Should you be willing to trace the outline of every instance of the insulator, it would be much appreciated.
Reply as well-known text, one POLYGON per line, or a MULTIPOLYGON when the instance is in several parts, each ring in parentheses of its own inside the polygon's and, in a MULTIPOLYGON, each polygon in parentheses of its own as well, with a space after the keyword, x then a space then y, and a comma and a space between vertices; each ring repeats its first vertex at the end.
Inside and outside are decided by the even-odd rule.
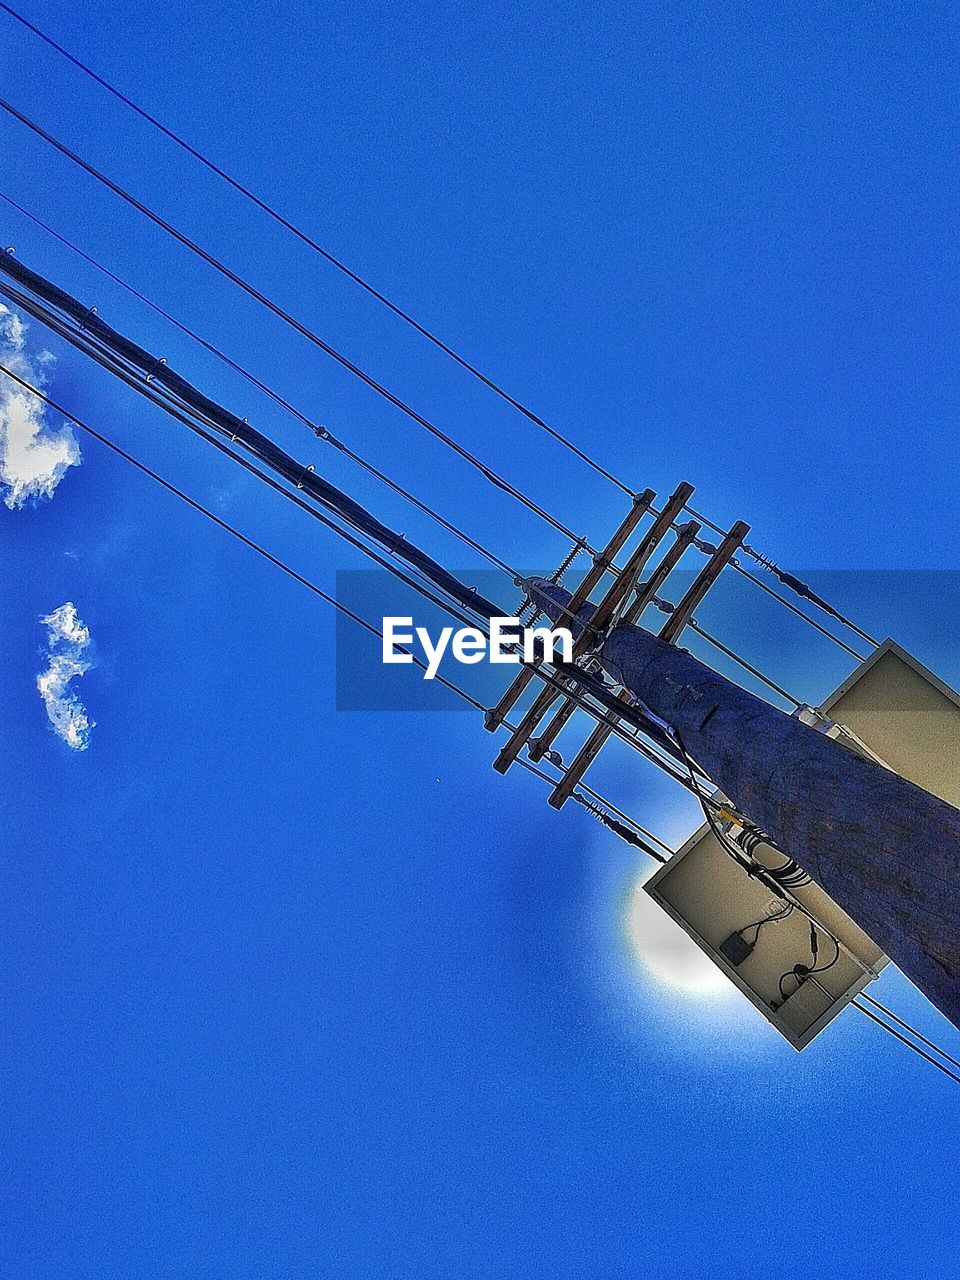
POLYGON ((744 543, 743 550, 753 558, 758 563, 767 570, 776 574, 780 572, 779 566, 773 560, 762 553, 757 551, 744 543))
POLYGON ((583 551, 586 544, 585 540, 581 540, 575 543, 559 567, 552 576, 551 581, 556 585, 560 584, 564 575, 581 552, 583 551))

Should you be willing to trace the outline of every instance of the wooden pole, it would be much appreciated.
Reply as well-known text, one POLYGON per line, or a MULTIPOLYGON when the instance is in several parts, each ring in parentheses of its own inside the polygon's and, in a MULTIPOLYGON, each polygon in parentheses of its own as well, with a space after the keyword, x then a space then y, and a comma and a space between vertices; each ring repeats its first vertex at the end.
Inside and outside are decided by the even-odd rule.
MULTIPOLYGON (((782 851, 800 864, 952 1022, 960 1028, 960 810, 738 687, 687 653, 637 626, 617 626, 600 646, 599 657, 605 669, 650 710, 672 726, 685 751, 752 823, 764 830, 782 851)), ((565 593, 550 584, 550 594, 542 593, 543 608, 549 615, 565 593)))

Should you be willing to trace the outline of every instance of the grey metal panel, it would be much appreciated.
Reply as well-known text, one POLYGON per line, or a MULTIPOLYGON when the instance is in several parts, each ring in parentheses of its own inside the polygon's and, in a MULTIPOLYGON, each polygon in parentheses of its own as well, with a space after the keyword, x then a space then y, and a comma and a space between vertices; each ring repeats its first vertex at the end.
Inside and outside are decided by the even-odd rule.
MULTIPOLYGON (((816 883, 799 890, 794 895, 844 946, 839 962, 792 993, 790 980, 784 985, 789 997, 781 1003, 777 980, 797 962, 810 964, 809 927, 801 913, 763 927, 753 954, 734 968, 718 950, 728 936, 770 913, 770 894, 723 851, 709 826, 703 825, 645 885, 647 891, 797 1050, 804 1048, 889 961, 880 948, 816 883)), ((893 770, 951 804, 960 806, 960 697, 891 639, 886 641, 823 703, 821 712, 850 729, 893 770)))

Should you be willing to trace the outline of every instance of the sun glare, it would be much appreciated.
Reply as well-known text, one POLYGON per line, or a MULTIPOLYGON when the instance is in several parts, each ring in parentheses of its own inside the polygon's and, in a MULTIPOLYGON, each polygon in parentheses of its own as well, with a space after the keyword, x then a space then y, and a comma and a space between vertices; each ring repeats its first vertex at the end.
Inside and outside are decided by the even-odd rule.
POLYGON ((642 881, 637 881, 630 895, 626 924, 632 953, 659 982, 691 995, 716 998, 730 990, 730 984, 725 976, 674 921, 645 893, 642 881))

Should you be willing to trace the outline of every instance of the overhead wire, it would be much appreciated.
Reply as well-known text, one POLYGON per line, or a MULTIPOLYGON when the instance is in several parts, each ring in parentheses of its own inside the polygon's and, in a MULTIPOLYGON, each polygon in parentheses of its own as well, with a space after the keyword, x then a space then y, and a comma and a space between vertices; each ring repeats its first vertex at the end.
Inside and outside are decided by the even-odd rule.
POLYGON ((485 386, 625 494, 632 496, 632 489, 563 434, 513 396, 345 263, 267 202, 125 94, 8 4, 0 0, 0 8, 65 58, 75 67, 94 81, 176 145, 240 194, 389 310, 485 386))
MULTIPOLYGON (((233 537, 365 630, 383 640, 385 634, 374 624, 322 589, 314 582, 246 535, 77 416, 67 410, 10 369, 0 363, 0 372, 48 406, 53 408, 71 423, 233 537)), ((585 795, 575 792, 575 798, 584 803, 588 794, 592 812, 598 805, 610 810, 653 841, 658 840, 592 789, 584 787, 585 795)), ((434 677, 439 683, 478 711, 484 714, 490 709, 461 686, 437 672, 434 677)), ((550 775, 530 762, 522 759, 517 762, 528 772, 554 786, 556 781, 550 775)), ((414 652, 397 643, 396 648, 409 656, 414 664, 426 672, 428 665, 414 652)), ((656 850, 649 849, 651 856, 663 860, 656 850)), ((637 839, 631 835, 630 843, 637 844, 637 839)))
POLYGON ((789 703, 796 709, 804 705, 791 694, 703 628, 694 618, 690 618, 687 624, 693 631, 722 653, 789 703))
MULTIPOLYGON (((5 272, 35 288, 46 289, 83 329, 82 335, 68 329, 51 314, 6 285, 1 286, 6 296, 122 378, 127 384, 171 410, 149 385, 154 378, 162 386, 171 381, 176 389, 199 400, 215 428, 229 435, 232 441, 241 438, 248 449, 253 441, 257 455, 273 467, 280 459, 282 476, 300 489, 322 483, 324 489, 312 495, 328 506, 331 493, 347 506, 348 517, 369 536, 370 532, 394 554, 402 555, 444 590, 472 610, 482 602, 481 617, 500 616, 500 611, 457 580, 419 549, 377 522, 363 508, 310 473, 312 469, 294 461, 253 428, 196 391, 163 362, 120 336, 95 314, 95 309, 87 308, 5 254, 3 262, 5 272), (136 358, 140 368, 134 377, 96 346, 94 334, 104 335, 136 358), (144 379, 142 370, 152 370, 144 379)), ((580 687, 576 702, 598 720, 608 718, 588 705, 587 697, 599 702, 606 712, 615 711, 618 717, 613 727, 615 733, 682 784, 694 790, 695 780, 687 780, 653 743, 644 742, 636 731, 649 734, 651 730, 612 696, 605 686, 575 667, 569 671, 580 687), (629 730, 618 721, 621 716, 631 722, 629 730)), ((316 511, 269 478, 267 483, 312 513, 316 511)), ((546 676, 541 670, 540 676, 569 695, 559 676, 546 676)), ((195 425, 175 411, 174 416, 196 431, 195 425)), ((243 459, 242 464, 263 480, 264 476, 243 459)), ((219 441, 213 441, 220 450, 237 457, 219 441)), ((339 515, 344 516, 342 505, 335 506, 339 515)), ((696 792, 705 804, 701 787, 696 792)), ((198 433, 211 440, 202 430, 198 433)))
POLYGON ((867 1002, 883 1014, 888 1017, 926 1046, 932 1049, 947 1061, 960 1070, 960 1062, 934 1043, 928 1039, 913 1027, 880 1002, 863 991, 859 993, 859 998, 867 1002))
MULTIPOLYGON (((960 1076, 910 1040, 893 1026, 886 1022, 869 1008, 865 1004, 861 1004, 858 999, 852 999, 851 1004, 889 1034, 939 1070, 956 1083, 960 1084, 960 1076)), ((942 1053, 947 1060, 953 1062, 954 1060, 933 1045, 937 1053, 942 1053)), ((911 1034, 915 1034, 927 1044, 931 1043, 911 1030, 911 1034)))
MULTIPOLYGON (((143 395, 294 504, 309 513, 416 590, 418 585, 397 571, 397 567, 343 530, 309 503, 262 471, 196 422, 171 397, 161 378, 187 389, 191 386, 167 366, 113 331, 99 317, 88 315, 86 324, 116 338, 129 351, 138 354, 142 367, 155 370, 146 377, 133 375, 110 349, 104 351, 91 333, 77 334, 49 311, 5 283, 0 285, 0 292, 143 395)), ((345 507, 333 505, 338 515, 358 528, 366 538, 372 538, 428 576, 432 583, 485 622, 503 612, 464 584, 401 535, 394 534, 351 499, 313 474, 312 469, 291 459, 247 423, 196 393, 214 416, 210 424, 232 440, 242 439, 248 449, 259 440, 270 449, 269 455, 254 454, 270 468, 282 459, 280 473, 285 480, 309 492, 321 486, 312 496, 326 506, 338 497, 345 507)), ((601 681, 571 664, 557 663, 558 670, 578 683, 576 695, 567 688, 560 675, 539 670, 540 677, 566 694, 598 721, 613 710, 629 721, 633 729, 642 728, 642 717, 632 708, 625 708, 601 681), (602 711, 592 706, 598 701, 602 711)), ((432 601, 462 621, 470 621, 433 596, 432 601)), ((616 728, 629 743, 644 749, 620 724, 616 728)), ((54 291, 76 308, 81 305, 60 290, 54 291)), ((18 271, 29 278, 35 275, 20 265, 18 271)), ((52 399, 49 404, 65 413, 52 399)))
MULTIPOLYGON (((86 424, 77 419, 75 415, 70 414, 49 397, 20 378, 10 370, 0 365, 0 372, 4 373, 40 399, 63 414, 81 428, 88 431, 91 435, 100 440, 121 456, 125 457, 141 470, 155 478, 166 487, 175 492, 191 505, 236 536, 246 544, 257 550, 273 563, 298 580, 316 590, 317 594, 330 601, 340 608, 342 603, 334 601, 313 584, 286 565, 234 529, 221 519, 181 493, 143 465, 139 463, 124 451, 115 446, 100 433, 96 432, 86 424)), ((596 799, 593 805, 583 796, 578 797, 579 802, 583 804, 617 834, 631 843, 640 847, 656 859, 664 861, 663 856, 656 850, 650 847, 642 838, 638 838, 636 832, 632 832, 612 818, 609 812, 605 813, 597 808, 597 803, 604 804, 602 800, 596 793, 591 791, 591 795, 596 799)), ((294 495, 285 490, 275 482, 264 476, 253 468, 254 473, 265 479, 280 491, 306 509, 310 509, 313 514, 317 514, 321 519, 342 536, 344 532, 331 521, 324 519, 321 513, 314 512, 308 505, 294 495)), ((701 799, 705 813, 713 826, 713 817, 711 810, 714 806, 710 804, 707 797, 703 795, 701 789, 696 781, 693 763, 687 756, 687 762, 690 775, 690 782, 696 789, 701 799)), ((485 711, 484 705, 444 677, 438 676, 442 685, 452 689, 464 697, 478 710, 485 711)), ((827 965, 806 971, 805 977, 824 970, 835 964, 839 956, 839 945, 836 939, 829 932, 825 931, 833 939, 836 949, 836 953, 832 961, 827 965)), ((373 633, 382 636, 382 632, 371 624, 368 623, 343 606, 342 611, 353 617, 373 633)), ((522 767, 531 771, 542 777, 549 777, 533 767, 528 761, 521 761, 522 767)), ((429 596, 433 602, 447 609, 449 603, 434 596, 429 596)), ((250 464, 228 449, 223 450, 251 469, 250 464)), ((413 582, 401 574, 402 580, 407 581, 409 585, 413 585, 423 594, 420 585, 413 582)), ((935 1061, 917 1049, 902 1037, 898 1036, 898 1039, 903 1039, 907 1044, 929 1060, 935 1061)), ((392 572, 396 572, 396 566, 391 566, 385 561, 381 559, 381 563, 392 572)), ((813 923, 813 918, 807 910, 800 904, 795 904, 811 919, 813 923)), ((415 655, 411 655, 418 665, 425 669, 426 664, 422 663, 415 655)), ((176 406, 169 406, 167 410, 176 412, 176 406)), ((361 549, 366 549, 355 540, 351 539, 355 545, 361 545, 361 549)), ((222 447, 221 442, 212 441, 222 447)), ((638 825, 629 820, 634 827, 638 825)), ((181 420, 186 420, 184 415, 181 420)), ((889 1015, 895 1018, 897 1015, 889 1015)), ((892 1030, 886 1026, 885 1029, 892 1030)), ((879 1022, 878 1018, 873 1019, 879 1022)), ((864 1012, 869 1012, 864 1008, 864 1012)), ((464 616, 459 614, 460 618, 464 616)), ((881 1021, 880 1025, 884 1025, 881 1021)))
MULTIPOLYGON (((0 190, 0 198, 30 222, 91 266, 227 366, 307 428, 320 439, 330 444, 350 460, 425 514, 448 532, 516 580, 519 571, 355 452, 328 429, 319 425, 282 395, 218 347, 188 326, 6 193, 0 190)), ((694 618, 687 624, 718 650, 796 708, 804 704, 704 629, 694 618)))
MULTIPOLYGON (((493 486, 504 492, 569 540, 576 542, 584 540, 513 484, 365 371, 303 323, 212 254, 68 147, 4 99, 0 98, 0 108, 14 118, 166 233, 323 352, 406 416, 449 448, 483 476, 493 486)), ((592 554, 597 554, 596 549, 584 542, 592 554)))
MULTIPOLYGON (((311 238, 2 1, 0 7, 258 206, 266 213, 333 264, 383 304, 534 423, 544 430, 628 495, 634 491, 538 416, 516 400, 451 348, 311 238)), ((289 323, 405 413, 430 431, 482 472, 492 483, 503 489, 567 537, 579 541, 574 534, 525 497, 521 492, 490 470, 317 337, 214 259, 206 256, 200 247, 181 236, 168 224, 6 103, 0 101, 1 106, 289 323)), ((131 456, 104 436, 61 409, 59 410, 78 426, 160 484, 169 491, 369 631, 382 637, 382 632, 303 576, 131 456)), ((345 455, 434 519, 507 573, 515 574, 511 568, 335 439, 331 440, 345 455)), ((784 575, 783 571, 747 546, 743 549, 797 592, 874 646, 879 642, 790 575, 784 575)), ((295 409, 211 345, 191 332, 117 277, 111 277, 172 323, 223 359, 240 373, 283 406, 300 417, 320 435, 313 424, 295 409)), ((774 591, 734 560, 733 567, 861 662, 863 656, 774 591)), ((855 999, 854 1006, 953 1080, 960 1084, 960 1078, 891 1027, 855 999)), ((694 623, 693 628, 709 642, 737 662, 787 700, 801 705, 790 695, 694 623)), ((954 1065, 960 1067, 960 1063, 865 993, 862 998, 954 1065)), ((472 704, 478 710, 485 710, 483 704, 441 675, 435 676, 444 685, 472 704)), ((719 534, 725 531, 688 505, 689 512, 719 534)), ((522 758, 518 762, 527 770, 549 782, 549 776, 522 758)), ((834 958, 828 965, 808 971, 809 974, 819 972, 835 963, 839 955, 839 943, 833 938, 837 950, 834 958)), ((578 792, 574 797, 593 811, 595 807, 578 792)), ((425 667, 415 654, 410 655, 418 665, 425 667)), ((111 276, 107 268, 88 260, 111 276)), ((21 381, 8 370, 1 369, 17 381, 21 381)), ((40 397, 46 399, 33 387, 27 387, 40 397)), ((12 201, 26 216, 33 217, 12 201)), ((45 228, 59 239, 64 240, 49 228, 45 228)), ((596 798, 590 788, 583 788, 596 798)), ((704 810, 709 815, 709 809, 705 803, 704 810)), ((695 781, 691 766, 691 780, 695 781)), ((766 921, 760 923, 757 933, 766 921)))
MULTIPOLYGON (((731 562, 732 567, 743 576, 752 582, 767 594, 782 604, 790 611, 807 623, 825 637, 831 640, 859 662, 863 662, 867 658, 801 610, 789 600, 773 589, 759 577, 743 566, 734 558, 731 562)), ((872 644, 877 645, 878 641, 870 640, 872 644)))
MULTIPOLYGON (((42 392, 1 364, 0 372, 45 403, 54 408, 78 428, 234 538, 369 633, 384 638, 381 630, 305 576, 179 488, 77 416, 67 411, 42 392)), ((852 1004, 878 1025, 959 1085, 960 1077, 855 999, 852 1004)), ((960 1067, 960 1063, 877 1001, 861 992, 864 999, 954 1066, 960 1067)), ((460 686, 438 673, 435 677, 442 685, 482 713, 487 710, 482 702, 460 686)), ((518 763, 528 772, 551 784, 553 778, 530 762, 519 758, 518 763)), ((594 802, 586 801, 588 810, 597 814, 596 805, 606 803, 591 788, 584 788, 594 802)), ((413 652, 399 647, 423 670, 427 665, 413 652)), ((666 860, 654 848, 647 848, 647 852, 658 861, 666 860)), ((574 798, 584 804, 586 797, 575 791, 574 798)), ((784 918, 780 915, 768 919, 784 918)))
POLYGON ((349 459, 497 567, 515 579, 519 573, 489 549, 389 477, 348 446, 324 426, 316 423, 273 388, 259 379, 249 370, 174 316, 4 192, 0 190, 0 198, 36 226, 97 270, 187 337, 210 353, 305 426, 319 439, 331 445, 349 459))
MULTIPOLYGON (((91 78, 337 268, 490 389, 624 493, 633 496, 634 490, 565 436, 505 390, 289 220, 128 97, 6 3, 0 2, 0 7, 91 78)), ((293 323, 302 333, 394 404, 468 460, 468 454, 403 402, 302 326, 194 243, 8 103, 0 100, 1 107, 189 248, 200 255, 288 323, 293 323)), ((800 580, 782 570, 770 559, 746 545, 744 550, 791 589, 807 599, 875 647, 879 643, 800 580)), ((687 510, 719 534, 725 531, 688 504, 687 510)), ((534 510, 526 496, 510 487, 510 495, 534 510)), ((503 488, 508 483, 493 473, 486 478, 503 488)), ((553 523, 542 507, 536 514, 553 523)), ((803 611, 795 610, 798 616, 813 623, 803 611)), ((560 529, 569 537, 576 537, 567 530, 560 529)), ((735 562, 733 568, 746 572, 735 562)))
MULTIPOLYGON (((48 287, 60 306, 69 308, 67 315, 79 315, 76 331, 46 307, 5 283, 0 283, 0 294, 53 330, 139 393, 148 398, 260 480, 334 531, 414 589, 421 588, 362 542, 349 535, 300 496, 268 476, 190 417, 197 407, 170 400, 165 384, 167 380, 185 391, 194 389, 163 362, 119 335, 90 310, 53 285, 48 287), (136 358, 140 366, 134 374, 111 349, 97 339, 97 332, 121 343, 125 351, 136 358), (144 378, 143 370, 153 370, 144 378)), ((612 732, 672 778, 704 800, 702 788, 697 788, 656 743, 640 736, 646 727, 632 720, 633 710, 616 701, 603 685, 575 667, 565 672, 578 682, 578 688, 570 690, 559 675, 546 672, 541 665, 538 676, 573 700, 595 720, 608 720, 611 711, 618 713, 612 732), (603 711, 597 711, 590 700, 599 701, 603 711), (620 722, 621 716, 632 722, 628 725, 620 722)), ((270 443, 244 421, 197 393, 213 429, 227 435, 233 443, 239 436, 270 443)), ((473 611, 480 598, 427 557, 427 567, 441 574, 430 579, 448 594, 453 586, 455 599, 473 611)), ((386 536, 389 551, 409 557, 406 552, 417 549, 373 520, 374 531, 381 543, 386 536)), ((309 469, 287 457, 283 478, 301 488, 309 478, 309 469)), ((46 284, 41 277, 4 255, 5 270, 38 287, 46 284)), ((462 621, 470 620, 430 595, 426 597, 462 621)), ((487 622, 497 607, 488 603, 480 618, 487 622)), ((348 510, 366 515, 351 499, 348 510)), ((285 456, 271 444, 273 459, 285 456)), ((414 573, 423 568, 422 559, 413 563, 414 573)))

